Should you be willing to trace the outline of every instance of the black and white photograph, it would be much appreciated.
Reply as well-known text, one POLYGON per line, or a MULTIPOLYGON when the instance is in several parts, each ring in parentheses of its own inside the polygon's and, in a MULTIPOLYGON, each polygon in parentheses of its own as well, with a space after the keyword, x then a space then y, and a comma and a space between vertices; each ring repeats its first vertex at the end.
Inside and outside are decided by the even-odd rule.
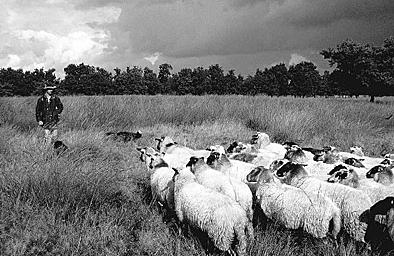
POLYGON ((115 256, 394 256, 394 0, 20 0, 0 0, 0 256, 78 255, 115 256))

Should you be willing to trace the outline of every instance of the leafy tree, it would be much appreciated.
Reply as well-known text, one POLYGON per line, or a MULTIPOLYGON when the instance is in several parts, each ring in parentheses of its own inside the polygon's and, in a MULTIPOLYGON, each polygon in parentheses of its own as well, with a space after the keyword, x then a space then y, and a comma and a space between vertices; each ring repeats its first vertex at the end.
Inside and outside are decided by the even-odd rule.
POLYGON ((209 66, 207 73, 207 82, 208 84, 207 88, 206 93, 211 94, 224 94, 224 89, 223 91, 224 85, 224 73, 223 69, 218 65, 220 64, 217 64, 209 66))
POLYGON ((208 77, 208 70, 207 70, 202 67, 196 67, 198 68, 194 68, 192 72, 192 89, 191 93, 197 95, 201 95, 205 93, 206 93, 209 82, 208 77))
POLYGON ((173 88, 177 95, 178 94, 179 95, 194 94, 193 85, 192 81, 193 82, 192 78, 193 74, 192 70, 189 68, 184 68, 179 71, 174 79, 176 86, 177 87, 173 88))
POLYGON ((159 82, 156 75, 152 70, 147 67, 145 67, 143 73, 143 82, 144 86, 146 86, 148 94, 153 95, 157 94, 161 92, 159 85, 159 82))
POLYGON ((321 78, 316 66, 311 62, 302 62, 294 66, 290 66, 288 73, 290 78, 289 91, 292 95, 305 97, 316 96, 318 88, 319 87, 321 78))
POLYGON ((350 94, 358 94, 365 93, 371 96, 370 101, 374 102, 375 96, 383 95, 386 87, 389 87, 392 82, 392 72, 390 68, 394 55, 393 46, 393 38, 385 39, 385 42, 382 47, 375 47, 365 44, 357 43, 351 40, 347 40, 338 45, 335 49, 330 48, 321 52, 324 58, 329 60, 330 67, 336 65, 335 71, 337 72, 337 77, 343 79, 340 83, 344 83, 350 94))

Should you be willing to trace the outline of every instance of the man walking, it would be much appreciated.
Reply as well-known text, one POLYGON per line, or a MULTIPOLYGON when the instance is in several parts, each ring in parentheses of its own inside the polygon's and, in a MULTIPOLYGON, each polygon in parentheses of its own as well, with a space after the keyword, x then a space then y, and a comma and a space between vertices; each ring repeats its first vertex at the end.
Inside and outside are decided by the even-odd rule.
POLYGON ((44 129, 45 135, 45 140, 46 144, 50 144, 55 137, 57 137, 57 125, 59 121, 59 114, 63 111, 63 106, 60 98, 53 94, 53 90, 56 89, 56 86, 45 83, 44 89, 44 95, 39 98, 37 102, 36 111, 36 119, 39 125, 44 129))

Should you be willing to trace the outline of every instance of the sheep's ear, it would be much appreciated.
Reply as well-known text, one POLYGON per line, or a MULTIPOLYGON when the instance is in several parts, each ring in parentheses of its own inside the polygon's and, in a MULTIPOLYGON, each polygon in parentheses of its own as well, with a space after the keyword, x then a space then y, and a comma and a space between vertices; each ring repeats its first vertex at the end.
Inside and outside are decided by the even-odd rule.
POLYGON ((156 141, 163 142, 163 139, 161 138, 155 138, 156 141))
POLYGON ((175 174, 179 174, 179 170, 175 168, 172 168, 175 173, 175 174))
POLYGON ((204 157, 201 157, 198 159, 204 161, 204 157))

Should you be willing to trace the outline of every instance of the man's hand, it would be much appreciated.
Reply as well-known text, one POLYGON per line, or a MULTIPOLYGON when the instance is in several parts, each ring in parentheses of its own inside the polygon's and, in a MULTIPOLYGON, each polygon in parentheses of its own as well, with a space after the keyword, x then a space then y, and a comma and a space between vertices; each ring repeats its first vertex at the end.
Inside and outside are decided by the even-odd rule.
POLYGON ((39 126, 42 126, 43 124, 42 120, 41 122, 40 120, 38 123, 39 126))

